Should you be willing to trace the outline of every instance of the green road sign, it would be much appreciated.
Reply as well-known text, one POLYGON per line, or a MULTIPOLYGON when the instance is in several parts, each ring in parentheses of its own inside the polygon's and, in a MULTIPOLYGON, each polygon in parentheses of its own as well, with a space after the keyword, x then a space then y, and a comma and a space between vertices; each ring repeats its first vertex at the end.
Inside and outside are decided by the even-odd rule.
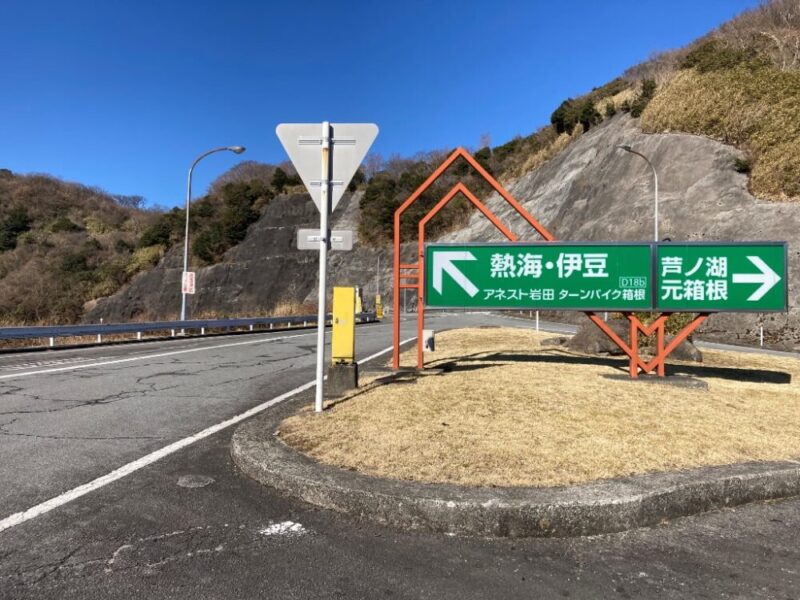
POLYGON ((536 309, 595 311, 606 310, 632 311, 655 310, 667 312, 781 312, 787 310, 787 245, 782 242, 739 243, 627 243, 605 244, 579 243, 427 244, 425 256, 425 303, 427 307, 448 308, 536 309))
POLYGON ((651 244, 622 243, 616 244, 549 243, 509 243, 505 244, 427 244, 425 255, 425 305, 431 307, 466 307, 475 308, 569 310, 650 310, 653 301, 652 254, 651 244))
POLYGON ((694 244, 667 243, 656 246, 656 307, 663 311, 704 312, 734 311, 739 312, 758 312, 785 311, 787 307, 787 248, 785 243, 702 243, 694 244))

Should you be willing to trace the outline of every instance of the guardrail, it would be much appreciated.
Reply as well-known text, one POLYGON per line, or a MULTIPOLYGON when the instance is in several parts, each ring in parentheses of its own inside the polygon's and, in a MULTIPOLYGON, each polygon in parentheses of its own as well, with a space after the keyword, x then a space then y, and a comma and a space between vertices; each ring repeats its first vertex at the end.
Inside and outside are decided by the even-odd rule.
MULTIPOLYGON (((229 329, 248 327, 250 331, 255 331, 257 326, 270 330, 278 326, 290 327, 295 326, 306 326, 317 323, 317 315, 303 315, 301 316, 271 317, 252 317, 244 318, 146 322, 140 323, 120 323, 55 326, 12 327, 0 328, 0 340, 47 338, 50 346, 54 346, 56 338, 65 337, 97 336, 97 343, 102 343, 102 336, 116 334, 135 333, 139 340, 143 332, 169 331, 172 338, 179 332, 193 331, 205 336, 208 330, 229 329)), ((375 321, 377 315, 373 312, 363 312, 356 315, 356 321, 361 323, 375 321)), ((331 315, 326 316, 326 324, 330 323, 331 315)))

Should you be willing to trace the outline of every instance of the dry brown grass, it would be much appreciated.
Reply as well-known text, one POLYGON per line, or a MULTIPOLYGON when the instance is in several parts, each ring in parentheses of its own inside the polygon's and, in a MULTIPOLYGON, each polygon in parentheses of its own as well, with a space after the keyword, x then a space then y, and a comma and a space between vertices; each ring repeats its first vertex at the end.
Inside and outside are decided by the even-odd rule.
POLYGON ((642 126, 645 131, 654 132, 679 131, 707 136, 742 148, 752 157, 751 190, 755 195, 776 200, 800 200, 800 72, 781 71, 771 67, 753 67, 745 65, 731 69, 727 69, 700 74, 693 69, 680 72, 648 105, 642 116, 642 126))
POLYGON ((267 316, 288 316, 309 315, 316 314, 317 310, 317 306, 316 303, 306 302, 302 302, 295 300, 285 299, 280 301, 269 311, 267 316))
MULTIPOLYGON (((306 410, 282 422, 281 438, 322 462, 383 477, 430 482, 446 482, 480 486, 565 485, 634 474, 752 461, 800 457, 800 389, 795 382, 800 373, 800 361, 749 354, 707 351, 705 365, 685 367, 709 383, 708 391, 608 380, 601 374, 618 372, 627 365, 625 360, 587 357, 540 345, 546 335, 520 329, 480 329, 445 332, 438 336, 434 365, 450 365, 454 370, 437 375, 425 375, 402 382, 380 385, 337 404, 320 417, 306 410), (790 375, 792 383, 763 383, 775 380, 776 371, 790 375)), ((413 349, 404 354, 404 364, 411 364, 413 349)))
POLYGON ((513 175, 520 176, 537 169, 563 150, 565 149, 583 133, 583 125, 577 124, 572 134, 564 133, 557 136, 553 141, 543 148, 528 157, 524 162, 518 171, 514 172, 513 175))
POLYGON ((595 108, 601 115, 605 115, 609 105, 613 106, 613 107, 616 112, 620 112, 625 104, 629 105, 634 102, 639 92, 638 85, 624 90, 612 96, 601 99, 595 104, 595 108))

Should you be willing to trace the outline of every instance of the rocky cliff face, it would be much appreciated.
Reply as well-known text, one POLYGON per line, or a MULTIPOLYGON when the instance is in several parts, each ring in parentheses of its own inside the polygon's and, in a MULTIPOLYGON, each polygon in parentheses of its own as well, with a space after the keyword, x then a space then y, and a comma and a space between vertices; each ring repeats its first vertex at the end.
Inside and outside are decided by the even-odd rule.
MULTIPOLYGON (((250 227, 245 240, 227 252, 222 262, 211 266, 195 268, 197 293, 188 297, 187 311, 190 318, 213 314, 220 315, 271 314, 280 304, 292 304, 302 309, 307 297, 316 304, 318 257, 317 252, 296 250, 296 229, 318 227, 319 215, 312 201, 305 195, 278 196, 265 208, 259 220, 250 227)), ((139 275, 122 291, 100 301, 86 315, 86 321, 95 322, 102 318, 107 322, 148 319, 177 318, 180 310, 180 280, 182 269, 182 244, 172 248, 157 267, 139 275)), ((330 252, 330 264, 333 271, 332 284, 359 285, 359 276, 368 267, 347 253, 330 252)), ((344 197, 332 218, 334 228, 357 228, 360 193, 344 197)), ((363 249, 358 253, 366 260, 374 253, 363 249)), ((312 307, 305 307, 311 314, 316 310, 312 307)))
MULTIPOLYGON (((800 317, 796 306, 800 260, 800 204, 759 201, 747 191, 747 176, 736 172, 733 167, 734 159, 741 154, 733 148, 706 138, 682 134, 643 134, 631 117, 622 114, 584 135, 539 169, 521 178, 508 188, 513 196, 560 240, 650 240, 653 236, 653 199, 652 174, 643 160, 615 148, 619 144, 629 144, 650 158, 659 174, 659 237, 680 241, 725 241, 772 240, 789 242, 790 313, 765 315, 734 313, 713 315, 701 331, 704 338, 751 343, 756 339, 759 324, 764 323, 765 334, 772 345, 791 347, 799 343, 800 317)), ((468 227, 447 237, 451 241, 503 239, 488 221, 476 213, 468 227)), ((535 238, 535 234, 500 197, 494 197, 487 202, 492 211, 509 223, 522 240, 535 238)))
MULTIPOLYGON (((629 144, 650 157, 659 173, 660 195, 660 237, 674 240, 780 240, 789 242, 791 312, 785 315, 722 314, 711 317, 703 331, 705 338, 752 343, 761 321, 772 344, 789 347, 799 343, 800 319, 796 306, 798 291, 795 276, 800 266, 800 205, 759 201, 747 191, 747 177, 732 168, 739 151, 710 139, 682 134, 643 134, 632 118, 621 114, 580 137, 552 160, 508 186, 513 196, 560 240, 652 240, 653 231, 652 175, 643 160, 614 148, 619 144, 629 144)), ((298 227, 315 227, 319 217, 311 201, 302 196, 275 198, 241 244, 228 252, 223 263, 197 270, 198 294, 191 298, 190 315, 210 311, 233 314, 268 312, 281 301, 316 302, 317 253, 295 250, 295 232, 298 227)), ((102 302, 88 315, 88 319, 126 320, 142 314, 152 318, 176 316, 179 306, 180 249, 173 249, 157 268, 136 278, 126 289, 102 302)), ((362 285, 367 297, 374 295, 378 281, 387 304, 391 297, 391 249, 370 249, 357 246, 353 252, 331 252, 330 261, 331 284, 362 285), (376 273, 379 257, 381 267, 378 279, 376 273)), ((476 211, 467 228, 447 236, 447 241, 489 241, 503 239, 486 219, 476 211)), ((498 195, 488 200, 489 207, 513 228, 523 241, 537 239, 534 233, 498 195)), ((334 215, 334 227, 357 230, 360 193, 344 199, 334 215)), ((413 260, 414 248, 405 245, 403 260, 413 260)))

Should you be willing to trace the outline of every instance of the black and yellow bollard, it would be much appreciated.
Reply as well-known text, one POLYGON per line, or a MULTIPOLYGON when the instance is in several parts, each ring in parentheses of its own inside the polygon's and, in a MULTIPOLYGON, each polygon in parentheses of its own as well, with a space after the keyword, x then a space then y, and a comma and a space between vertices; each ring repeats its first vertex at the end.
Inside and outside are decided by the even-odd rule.
POLYGON ((355 320, 357 303, 355 287, 334 287, 333 296, 332 342, 331 364, 328 370, 328 384, 326 388, 327 395, 333 397, 340 396, 349 391, 358 387, 358 366, 355 360, 355 320))

